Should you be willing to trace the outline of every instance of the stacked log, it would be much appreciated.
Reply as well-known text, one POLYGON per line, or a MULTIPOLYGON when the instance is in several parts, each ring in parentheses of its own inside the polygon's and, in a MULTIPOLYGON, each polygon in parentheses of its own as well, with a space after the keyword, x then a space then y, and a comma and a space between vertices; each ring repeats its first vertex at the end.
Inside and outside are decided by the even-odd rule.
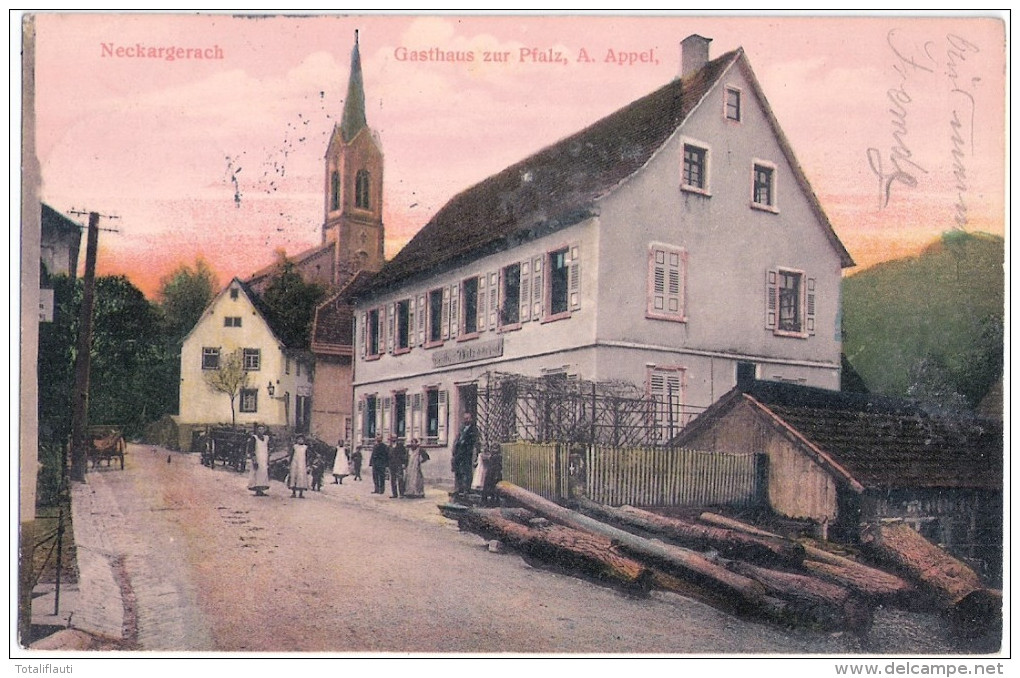
POLYGON ((690 550, 637 536, 562 507, 552 502, 503 480, 496 487, 497 493, 557 523, 574 529, 597 534, 611 540, 621 552, 689 582, 694 586, 707 589, 713 594, 722 595, 733 601, 736 608, 750 612, 760 610, 764 605, 764 589, 754 581, 730 571, 725 568, 690 550))
POLYGON ((636 528, 648 533, 657 535, 687 547, 699 550, 715 550, 726 558, 745 560, 772 566, 798 566, 803 560, 805 552, 801 544, 776 536, 754 535, 732 529, 710 526, 676 518, 666 517, 632 507, 610 508, 586 499, 579 499, 576 504, 585 513, 603 520, 636 528))
MULTIPOLYGON (((801 565, 807 572, 820 578, 845 587, 875 603, 904 606, 909 604, 917 590, 915 585, 899 576, 826 551, 811 544, 802 542, 801 546, 804 550, 804 559, 801 565)), ((782 539, 778 535, 734 519, 708 512, 699 515, 700 520, 712 525, 720 526, 742 533, 767 539, 771 538, 782 539)))
POLYGON ((610 539, 596 535, 556 525, 536 529, 504 517, 499 510, 469 509, 459 514, 458 523, 462 528, 505 543, 524 554, 541 561, 554 564, 558 567, 579 571, 601 582, 623 586, 629 590, 647 592, 651 585, 652 573, 644 564, 619 553, 610 539))
POLYGON ((1001 592, 987 589, 973 569, 930 542, 903 522, 891 524, 869 524, 862 529, 861 544, 878 560, 891 565, 918 582, 924 589, 932 594, 942 610, 964 635, 973 636, 995 633, 1001 628, 1001 592))

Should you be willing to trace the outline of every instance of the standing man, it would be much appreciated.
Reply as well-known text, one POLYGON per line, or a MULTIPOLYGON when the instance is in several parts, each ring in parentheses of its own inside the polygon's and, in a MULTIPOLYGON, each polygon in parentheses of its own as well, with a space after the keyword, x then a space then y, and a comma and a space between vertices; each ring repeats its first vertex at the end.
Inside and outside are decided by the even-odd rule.
POLYGON ((454 444, 451 465, 455 480, 454 496, 469 493, 471 482, 475 448, 477 441, 477 429, 473 421, 473 415, 469 412, 464 412, 461 427, 454 444))
POLYGON ((407 466, 409 457, 408 452, 403 442, 395 435, 391 435, 390 440, 390 448, 389 463, 391 490, 391 498, 404 497, 406 487, 405 470, 407 466))
POLYGON ((389 463, 389 449, 385 443, 380 433, 376 438, 369 461, 372 471, 374 486, 373 494, 384 494, 385 489, 386 473, 389 463))

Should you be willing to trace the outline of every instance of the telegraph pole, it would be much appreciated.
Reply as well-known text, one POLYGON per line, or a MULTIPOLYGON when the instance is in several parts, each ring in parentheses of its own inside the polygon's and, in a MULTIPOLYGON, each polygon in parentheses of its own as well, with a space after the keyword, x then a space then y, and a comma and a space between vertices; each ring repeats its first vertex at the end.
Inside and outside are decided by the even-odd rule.
MULTIPOLYGON (((85 269, 83 281, 83 293, 77 342, 77 353, 75 363, 75 384, 72 403, 71 442, 71 465, 70 472, 71 480, 83 482, 85 478, 87 462, 87 442, 86 438, 89 394, 90 364, 96 264, 100 215, 96 212, 89 212, 85 269)), ((85 212, 71 212, 82 216, 85 212)))

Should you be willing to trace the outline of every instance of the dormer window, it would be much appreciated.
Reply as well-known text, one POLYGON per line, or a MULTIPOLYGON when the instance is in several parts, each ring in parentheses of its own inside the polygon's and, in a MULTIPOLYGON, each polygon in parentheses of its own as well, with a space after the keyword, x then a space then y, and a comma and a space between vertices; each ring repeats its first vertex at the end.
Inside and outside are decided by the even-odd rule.
POLYGON ((726 119, 739 122, 741 119, 741 90, 728 86, 725 90, 725 97, 724 112, 726 119))
POLYGON ((359 170, 356 175, 355 182, 355 207, 362 209, 370 209, 370 173, 366 170, 359 170))

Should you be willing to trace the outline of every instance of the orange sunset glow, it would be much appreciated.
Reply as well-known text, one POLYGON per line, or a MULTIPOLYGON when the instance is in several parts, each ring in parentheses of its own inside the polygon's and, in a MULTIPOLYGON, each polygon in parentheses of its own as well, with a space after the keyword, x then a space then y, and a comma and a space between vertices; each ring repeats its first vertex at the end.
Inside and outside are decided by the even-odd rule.
POLYGON ((861 268, 912 253, 950 229, 1005 233, 1005 26, 997 18, 593 16, 329 16, 241 18, 223 15, 109 14, 41 14, 36 16, 36 152, 42 171, 41 199, 58 211, 91 210, 117 216, 117 232, 100 235, 99 274, 125 274, 151 298, 173 268, 204 257, 224 283, 234 276, 244 277, 272 262, 279 247, 292 255, 321 242, 326 143, 342 109, 355 30, 359 31, 368 124, 379 133, 385 158, 384 205, 387 256, 392 256, 454 194, 667 83, 679 73, 679 41, 693 32, 711 38, 711 57, 742 46, 788 140, 841 240, 861 268))

